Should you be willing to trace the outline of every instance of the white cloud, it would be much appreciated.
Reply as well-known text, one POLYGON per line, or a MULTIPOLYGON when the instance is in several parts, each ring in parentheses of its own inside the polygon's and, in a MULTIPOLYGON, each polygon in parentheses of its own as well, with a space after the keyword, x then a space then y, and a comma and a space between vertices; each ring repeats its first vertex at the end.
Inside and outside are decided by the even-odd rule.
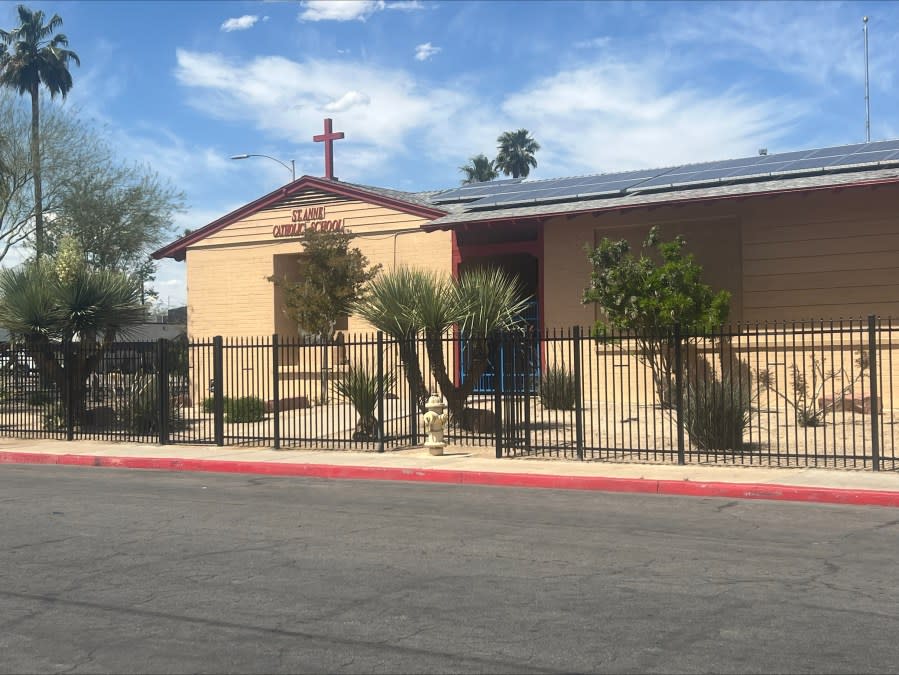
POLYGON ((341 21, 364 20, 374 13, 386 9, 386 3, 382 0, 305 0, 302 4, 303 10, 298 17, 302 21, 322 21, 326 20, 341 21))
POLYGON ((611 37, 607 36, 601 36, 603 37, 598 37, 587 40, 575 42, 573 46, 577 49, 598 49, 607 47, 611 42, 611 37))
POLYGON ((429 42, 415 46, 415 60, 422 61, 428 60, 432 56, 440 52, 442 48, 434 46, 429 42))
POLYGON ((423 3, 418 0, 394 0, 396 1, 386 3, 386 9, 391 10, 412 11, 425 9, 423 3))
POLYGON ((418 82, 406 72, 343 59, 297 62, 281 57, 260 57, 244 62, 230 61, 221 55, 177 50, 176 79, 191 90, 188 102, 211 117, 241 121, 252 121, 261 129, 290 142, 320 133, 321 121, 330 111, 341 109, 341 119, 336 121, 337 129, 346 131, 348 143, 361 144, 396 152, 404 150, 410 130, 431 127, 437 119, 458 116, 467 108, 475 107, 468 92, 445 88, 430 88, 418 82))
POLYGON ((343 112, 357 106, 370 104, 371 100, 369 96, 362 92, 356 91, 348 91, 338 99, 329 103, 324 106, 324 110, 331 112, 343 112))
POLYGON ((298 17, 300 21, 350 21, 355 20, 364 21, 370 16, 377 12, 387 10, 411 11, 424 9, 423 4, 417 0, 397 0, 390 2, 383 0, 303 0, 302 5, 303 9, 298 17))
POLYGON ((534 82, 524 90, 506 97, 502 106, 513 127, 527 127, 543 147, 537 157, 543 176, 559 173, 586 173, 661 166, 750 155, 787 134, 800 112, 798 106, 781 100, 754 100, 738 89, 705 92, 676 84, 667 84, 664 69, 651 63, 616 63, 606 59, 602 64, 584 65, 534 82))
POLYGON ((298 174, 320 175, 321 151, 306 140, 321 130, 321 119, 331 112, 341 112, 334 129, 346 132, 346 141, 340 142, 337 172, 343 179, 400 183, 395 160, 414 152, 420 165, 437 164, 448 182, 456 180, 455 169, 474 153, 494 154, 497 136, 504 130, 526 126, 542 145, 537 174, 545 177, 659 166, 755 154, 758 147, 776 146, 802 111, 796 102, 754 97, 741 89, 703 89, 686 85, 665 59, 617 63, 609 59, 565 69, 496 98, 479 91, 476 77, 460 79, 435 88, 405 71, 345 59, 296 62, 280 57, 261 57, 246 61, 231 61, 220 55, 178 50, 176 79, 189 90, 187 101, 210 117, 251 123, 280 143, 301 143, 297 156, 298 174))
MULTIPOLYGON (((728 3, 727 6, 711 6, 687 16, 678 14, 668 22, 660 38, 669 41, 679 48, 699 48, 702 59, 747 63, 797 76, 819 87, 833 87, 835 78, 847 78, 861 83, 864 76, 864 59, 861 11, 854 17, 857 23, 846 22, 846 7, 839 3, 815 3, 813 12, 805 11, 808 6, 803 3, 728 3)), ((887 24, 876 27, 881 31, 882 49, 871 51, 871 69, 880 76, 871 82, 889 89, 893 83, 893 64, 897 55, 895 47, 899 34, 887 24)))
MULTIPOLYGON (((225 32, 229 32, 248 29, 255 25, 259 19, 259 17, 255 15, 244 15, 237 18, 228 18, 221 26, 221 30, 225 32)), ((266 16, 264 20, 269 19, 266 16)))

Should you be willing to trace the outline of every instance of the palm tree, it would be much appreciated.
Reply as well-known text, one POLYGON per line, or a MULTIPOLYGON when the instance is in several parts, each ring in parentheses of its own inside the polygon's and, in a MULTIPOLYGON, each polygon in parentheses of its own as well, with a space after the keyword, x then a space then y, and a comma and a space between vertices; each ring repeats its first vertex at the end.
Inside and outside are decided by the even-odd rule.
POLYGON ((496 168, 506 175, 510 175, 515 178, 526 178, 529 174, 531 168, 537 166, 537 161, 534 155, 540 148, 540 144, 530 136, 528 129, 520 129, 516 131, 505 132, 497 138, 498 152, 495 162, 496 168))
POLYGON ((464 173, 466 177, 461 184, 469 184, 494 180, 498 175, 494 162, 482 154, 469 158, 469 164, 459 167, 459 170, 464 173))
POLYGON ((5 46, 0 55, 0 84, 17 90, 20 95, 30 94, 32 111, 31 140, 31 154, 34 183, 35 235, 35 253, 39 260, 43 250, 43 225, 40 138, 39 88, 42 83, 54 98, 58 93, 64 98, 72 87, 72 78, 68 68, 69 60, 80 66, 80 60, 75 52, 67 49, 69 39, 62 33, 53 34, 62 24, 62 19, 55 13, 45 25, 43 11, 33 11, 22 5, 18 5, 19 26, 10 31, 0 30, 0 41, 5 46))

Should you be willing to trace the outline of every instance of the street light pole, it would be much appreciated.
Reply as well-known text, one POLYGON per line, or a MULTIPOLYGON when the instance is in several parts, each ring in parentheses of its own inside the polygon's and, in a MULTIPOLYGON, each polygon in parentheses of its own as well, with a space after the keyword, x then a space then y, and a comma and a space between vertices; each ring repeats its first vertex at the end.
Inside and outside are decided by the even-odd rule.
POLYGON ((264 157, 280 164, 291 172, 292 182, 296 180, 295 167, 295 161, 291 158, 289 166, 284 162, 274 157, 262 154, 240 154, 231 156, 231 160, 240 160, 252 157, 264 157))

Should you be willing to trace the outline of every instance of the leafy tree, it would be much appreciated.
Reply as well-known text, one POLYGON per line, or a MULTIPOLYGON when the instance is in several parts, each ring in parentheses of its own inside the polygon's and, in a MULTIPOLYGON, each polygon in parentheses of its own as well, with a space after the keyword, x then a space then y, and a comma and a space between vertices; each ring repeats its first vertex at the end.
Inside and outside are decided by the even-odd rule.
POLYGON ((380 264, 370 268, 367 258, 358 249, 350 246, 353 235, 346 231, 318 231, 306 229, 299 238, 303 248, 298 271, 298 278, 294 281, 281 277, 272 276, 267 278, 284 292, 286 314, 294 321, 301 330, 316 337, 323 342, 329 342, 333 339, 336 325, 340 317, 349 314, 352 303, 361 298, 365 286, 380 271, 380 264))
POLYGON ((596 248, 587 251, 592 267, 590 285, 584 295, 584 303, 597 303, 605 316, 597 323, 596 330, 601 336, 610 328, 631 332, 637 341, 642 356, 650 364, 658 397, 661 402, 669 404, 674 362, 674 344, 671 329, 676 323, 685 334, 710 332, 719 329, 726 319, 729 311, 730 294, 723 290, 716 293, 702 281, 702 269, 685 250, 686 242, 680 235, 671 241, 663 242, 654 226, 643 244, 643 252, 638 258, 633 255, 626 240, 613 241, 605 237, 596 248), (649 252, 655 252, 660 262, 650 256, 649 252))
POLYGON ((338 320, 349 313, 352 303, 360 299, 365 286, 380 270, 380 265, 369 268, 367 259, 358 248, 350 248, 352 234, 346 231, 320 231, 305 229, 300 239, 303 249, 296 281, 274 276, 267 278, 284 292, 285 312, 301 330, 317 338, 322 343, 321 402, 328 401, 328 346, 332 342, 338 320))
POLYGON ((79 243, 85 254, 87 265, 97 269, 116 269, 126 272, 143 283, 153 280, 157 264, 148 255, 164 242, 172 225, 175 214, 183 208, 183 194, 145 167, 126 167, 115 162, 104 146, 98 145, 90 172, 80 172, 70 178, 65 192, 59 201, 59 208, 47 231, 47 253, 55 253, 62 238, 72 237, 79 243))
POLYGON ((18 5, 19 26, 9 31, 0 30, 0 41, 5 46, 0 56, 0 85, 14 89, 23 95, 28 94, 31 99, 31 155, 35 212, 35 242, 36 254, 39 259, 43 251, 43 214, 40 136, 40 110, 39 91, 42 84, 49 91, 52 98, 59 94, 64 98, 72 87, 72 78, 68 68, 70 60, 80 66, 80 60, 75 52, 68 49, 68 38, 56 30, 62 25, 62 19, 55 13, 46 24, 43 11, 33 11, 22 5, 18 5))
POLYGON ((468 184, 491 181, 498 177, 498 172, 493 161, 482 154, 479 154, 470 158, 468 164, 459 167, 460 172, 465 173, 465 178, 461 184, 468 184))
POLYGON ((529 175, 531 167, 536 168, 537 161, 534 155, 540 148, 539 143, 531 137, 527 129, 517 129, 519 130, 505 132, 497 138, 498 151, 495 163, 496 168, 504 174, 516 178, 525 178, 529 175))
POLYGON ((363 300, 353 305, 354 312, 398 341, 401 347, 400 352, 412 390, 418 392, 420 402, 427 398, 414 347, 414 339, 423 334, 431 371, 447 401, 450 414, 456 420, 464 420, 464 405, 488 365, 491 341, 498 331, 513 329, 521 324, 521 317, 528 300, 521 294, 518 281, 499 269, 476 268, 452 280, 426 271, 404 268, 394 271, 381 275, 373 281, 363 300), (446 333, 456 327, 468 342, 471 359, 465 381, 456 385, 447 368, 444 352, 446 333))
MULTIPOLYGON (((35 228, 35 203, 32 189, 33 171, 29 141, 30 119, 11 92, 0 89, 0 261, 13 248, 29 242, 35 228)), ((62 197, 66 194, 70 178, 83 172, 89 174, 96 170, 97 142, 95 134, 69 112, 52 106, 44 110, 41 118, 40 141, 44 160, 42 196, 44 212, 58 214, 62 197)))
POLYGON ((118 336, 144 319, 144 309, 140 301, 140 286, 127 275, 113 270, 95 270, 86 265, 78 243, 73 238, 63 242, 53 264, 45 259, 31 261, 19 267, 0 270, 0 324, 16 337, 21 338, 39 370, 43 381, 53 383, 64 396, 64 405, 76 420, 83 421, 87 378, 98 369, 105 352, 118 336), (71 388, 66 385, 70 380, 75 384, 71 388))

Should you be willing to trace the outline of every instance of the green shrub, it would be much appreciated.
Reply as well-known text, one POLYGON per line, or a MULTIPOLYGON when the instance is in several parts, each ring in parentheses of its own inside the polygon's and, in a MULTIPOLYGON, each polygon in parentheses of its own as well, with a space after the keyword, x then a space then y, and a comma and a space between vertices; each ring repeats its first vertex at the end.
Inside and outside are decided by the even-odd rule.
POLYGON ((544 408, 552 410, 573 410, 576 404, 577 384, 573 375, 562 368, 550 368, 543 375, 540 382, 539 394, 541 402, 544 408))
MULTIPOLYGON (((209 397, 204 399, 202 404, 202 408, 204 412, 210 414, 214 413, 214 404, 215 400, 214 397, 209 397)), ((226 396, 223 399, 223 405, 226 411, 228 406, 232 399, 226 396)))
POLYGON ((685 428, 697 448, 703 450, 743 450, 743 434, 750 421, 751 402, 739 384, 726 377, 720 380, 716 379, 694 384, 688 381, 685 392, 683 418, 685 428))
POLYGON ((42 406, 54 403, 55 397, 53 393, 45 390, 37 390, 28 392, 26 401, 29 405, 36 406, 42 406))
POLYGON ((265 416, 265 404, 263 400, 257 397, 249 396, 235 399, 225 399, 225 422, 230 423, 236 423, 259 422, 263 420, 265 416))
MULTIPOLYGON (((334 391, 352 404, 359 418, 356 424, 353 440, 371 440, 377 436, 378 422, 375 413, 378 401, 378 379, 376 374, 369 373, 364 367, 353 366, 349 368, 343 377, 333 383, 334 391)), ((384 376, 383 391, 385 395, 394 385, 397 378, 391 373, 384 376)))

